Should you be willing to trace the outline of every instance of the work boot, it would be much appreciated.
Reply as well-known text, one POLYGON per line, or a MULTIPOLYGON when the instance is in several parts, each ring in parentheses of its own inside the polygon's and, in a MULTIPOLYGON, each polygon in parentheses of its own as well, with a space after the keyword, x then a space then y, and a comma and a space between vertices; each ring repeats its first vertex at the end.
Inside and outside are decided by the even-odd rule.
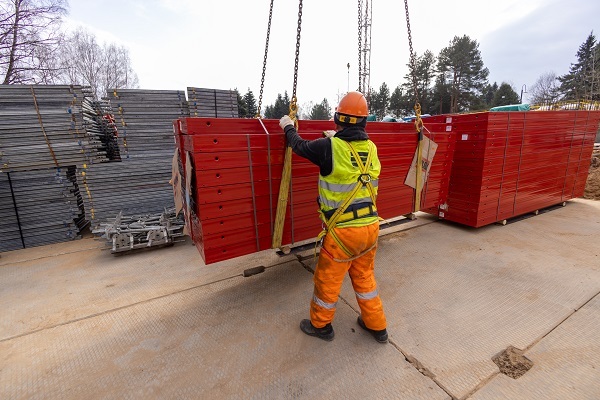
POLYGON ((332 341, 334 338, 334 331, 332 326, 329 322, 326 326, 322 328, 318 328, 314 327, 309 319, 303 319, 300 324, 300 328, 306 335, 317 337, 324 340, 328 341, 332 341))
POLYGON ((362 316, 359 315, 357 321, 360 327, 367 331, 380 343, 387 343, 388 341, 388 334, 386 329, 380 330, 373 330, 367 327, 362 319, 362 316))

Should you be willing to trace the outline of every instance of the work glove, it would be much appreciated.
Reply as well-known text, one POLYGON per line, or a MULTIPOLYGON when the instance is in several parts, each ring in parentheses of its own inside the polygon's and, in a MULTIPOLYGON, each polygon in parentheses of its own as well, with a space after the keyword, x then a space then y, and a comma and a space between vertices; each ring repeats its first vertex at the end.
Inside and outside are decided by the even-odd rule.
POLYGON ((280 119, 279 124, 282 129, 284 129, 288 126, 290 125, 294 125, 294 123, 292 119, 287 115, 285 115, 280 119))
POLYGON ((333 137, 336 133, 336 131, 334 130, 326 130, 328 131, 323 131, 323 136, 329 138, 333 137))

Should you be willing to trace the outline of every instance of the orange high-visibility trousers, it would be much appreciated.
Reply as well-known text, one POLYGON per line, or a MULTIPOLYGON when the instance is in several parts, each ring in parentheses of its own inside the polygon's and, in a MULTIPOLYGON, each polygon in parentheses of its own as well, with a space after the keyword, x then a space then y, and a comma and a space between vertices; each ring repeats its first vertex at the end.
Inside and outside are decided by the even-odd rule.
POLYGON ((364 323, 369 328, 375 330, 382 330, 386 328, 386 321, 381 300, 378 294, 374 273, 374 260, 376 252, 379 228, 379 223, 377 222, 366 226, 334 228, 325 236, 314 275, 314 293, 311 301, 310 316, 312 325, 317 328, 322 328, 333 320, 342 283, 346 273, 349 273, 364 323))

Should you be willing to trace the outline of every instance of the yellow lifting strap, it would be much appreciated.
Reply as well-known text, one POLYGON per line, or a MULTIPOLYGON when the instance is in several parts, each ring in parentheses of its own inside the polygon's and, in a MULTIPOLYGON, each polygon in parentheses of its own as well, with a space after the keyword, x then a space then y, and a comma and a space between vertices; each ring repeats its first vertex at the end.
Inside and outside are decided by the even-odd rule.
MULTIPOLYGON (((291 178, 292 166, 292 148, 287 144, 285 152, 283 168, 281 179, 277 206, 272 241, 272 248, 274 249, 281 248, 282 242, 282 237, 288 201, 291 178)), ((290 117, 294 122, 295 129, 298 129, 298 122, 296 116, 296 108, 295 101, 293 98, 294 111, 290 111, 290 117)), ((292 102, 290 105, 290 109, 292 109, 292 102)))
MULTIPOLYGON (((281 248, 283 231, 289 194, 289 189, 291 181, 292 163, 292 148, 287 144, 285 152, 283 170, 281 180, 272 240, 272 249, 281 248)), ((289 116, 292 120, 297 131, 298 131, 297 110, 297 99, 296 94, 299 58, 301 31, 303 0, 299 0, 297 31, 295 57, 294 73, 293 90, 289 108, 289 116)))
POLYGON ((415 122, 415 126, 418 136, 416 154, 416 184, 415 191, 414 212, 420 211, 421 201, 421 195, 423 184, 423 167, 422 156, 423 134, 423 122, 421 118, 421 113, 420 104, 417 102, 415 106, 416 117, 415 122))

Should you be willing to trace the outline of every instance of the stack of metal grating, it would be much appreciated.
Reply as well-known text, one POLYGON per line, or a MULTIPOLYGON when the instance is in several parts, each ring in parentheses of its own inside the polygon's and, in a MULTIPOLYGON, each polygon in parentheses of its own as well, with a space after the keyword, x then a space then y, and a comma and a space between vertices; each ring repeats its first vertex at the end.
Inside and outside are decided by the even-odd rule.
MULTIPOLYGON (((11 86, 0 86, 0 246, 0 251, 4 251, 78 238, 90 220, 96 232, 116 223, 117 215, 121 215, 120 222, 126 219, 152 221, 154 217, 165 220, 170 236, 177 237, 181 230, 173 212, 173 192, 170 184, 172 159, 175 148, 172 120, 191 115, 184 91, 123 89, 111 90, 105 100, 95 101, 89 88, 78 86, 11 86)), ((238 116, 237 95, 234 91, 190 88, 190 96, 193 100, 195 114, 229 118, 238 116)))
POLYGON ((2 172, 26 171, 60 166, 79 165, 96 158, 97 150, 94 144, 90 144, 83 123, 81 110, 83 98, 91 93, 80 86, 54 86, 0 85, 0 145, 1 149, 0 158, 2 172))
POLYGON ((239 116, 237 98, 237 91, 225 90, 189 87, 187 89, 190 111, 190 115, 194 117, 236 118, 240 117, 239 116))
POLYGON ((48 86, 0 85, 0 220, 0 236, 0 251, 4 251, 69 240, 78 237, 85 224, 83 205, 76 180, 76 166, 104 159, 96 145, 88 140, 82 117, 82 103, 90 91, 80 86, 48 86))
POLYGON ((23 242, 21 239, 19 222, 16 211, 16 205, 12 190, 11 189, 11 181, 9 173, 0 173, 0 234, 1 238, 0 243, 0 251, 8 251, 23 248, 23 242))
POLYGON ((86 98, 83 102, 82 107, 84 124, 88 137, 88 141, 94 145, 103 158, 96 157, 96 161, 103 161, 101 162, 120 160, 120 153, 117 140, 117 130, 111 106, 109 101, 105 100, 98 101, 86 98))
POLYGON ((26 248, 74 239, 80 237, 80 233, 86 224, 84 212, 76 181, 75 167, 60 168, 10 173, 10 187, 13 197, 13 203, 18 224, 17 234, 22 245, 15 248, 26 248))
POLYGON ((79 178, 83 189, 86 217, 92 222, 92 229, 98 229, 105 221, 114 219, 119 213, 127 217, 159 214, 174 206, 173 193, 170 183, 172 158, 175 150, 172 121, 183 116, 190 115, 184 91, 165 90, 116 89, 108 93, 114 115, 120 162, 113 162, 87 165, 79 170, 79 178))

